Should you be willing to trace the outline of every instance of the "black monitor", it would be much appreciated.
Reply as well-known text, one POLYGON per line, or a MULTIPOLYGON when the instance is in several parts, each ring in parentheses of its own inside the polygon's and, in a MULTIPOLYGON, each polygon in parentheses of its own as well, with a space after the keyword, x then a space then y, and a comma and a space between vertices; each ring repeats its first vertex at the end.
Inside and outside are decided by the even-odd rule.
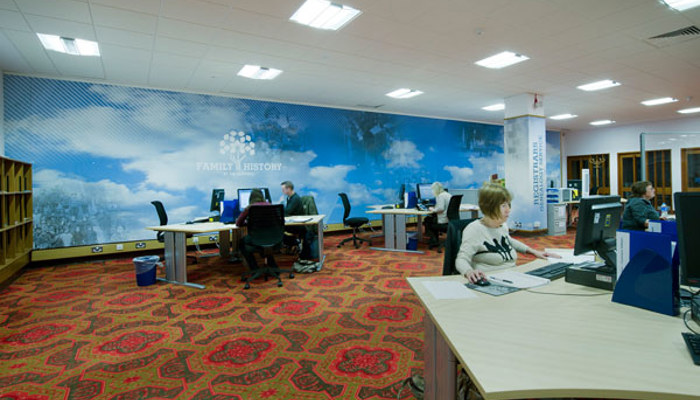
POLYGON ((575 241, 574 256, 594 250, 605 262, 606 266, 600 271, 612 272, 616 271, 616 232, 620 223, 622 208, 619 196, 592 196, 585 198, 581 198, 578 222, 575 241))
POLYGON ((421 184, 417 184, 416 189, 417 193, 417 198, 423 202, 427 202, 434 201, 435 197, 432 191, 432 183, 423 183, 421 184))
POLYGON ((676 215, 677 231, 680 261, 680 283, 684 285, 696 287, 700 286, 700 231, 697 226, 700 222, 700 193, 683 192, 674 194, 674 204, 676 215))
POLYGON ((220 209, 221 203, 224 199, 225 194, 225 190, 223 189, 213 189, 212 192, 210 207, 210 212, 220 212, 220 209))
POLYGON ((404 200, 406 186, 405 184, 401 184, 398 193, 398 197, 397 199, 399 203, 403 204, 404 200))
MULTIPOLYGON (((240 210, 245 209, 249 204, 249 200, 251 192, 255 188, 244 188, 237 190, 239 202, 239 206, 240 210)), ((264 198, 270 203, 272 203, 269 190, 268 188, 257 188, 262 191, 264 198)))

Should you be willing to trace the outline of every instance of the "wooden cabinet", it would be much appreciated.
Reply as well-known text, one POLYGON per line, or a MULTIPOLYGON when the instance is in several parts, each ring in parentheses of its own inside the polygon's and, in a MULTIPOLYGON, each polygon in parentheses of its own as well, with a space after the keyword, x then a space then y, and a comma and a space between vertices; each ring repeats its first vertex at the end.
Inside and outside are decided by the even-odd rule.
POLYGON ((0 284, 13 275, 29 262, 29 256, 33 246, 32 164, 0 157, 0 284))

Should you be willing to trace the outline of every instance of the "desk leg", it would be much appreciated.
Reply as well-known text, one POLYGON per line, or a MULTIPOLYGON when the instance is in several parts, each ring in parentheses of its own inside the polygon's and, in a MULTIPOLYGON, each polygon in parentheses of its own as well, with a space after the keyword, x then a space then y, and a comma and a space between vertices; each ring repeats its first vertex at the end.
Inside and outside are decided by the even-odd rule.
POLYGON ((173 283, 196 288, 205 289, 204 285, 187 282, 186 245, 186 236, 184 232, 166 232, 164 236, 165 242, 166 282, 173 283))
POLYGON ((385 242, 384 247, 370 247, 371 250, 401 252, 425 254, 423 251, 411 250, 406 250, 406 215, 400 214, 383 214, 384 223, 383 226, 385 242))
POLYGON ((406 221, 407 219, 405 215, 400 214, 395 216, 395 244, 395 249, 401 249, 406 250, 406 221))
POLYGON ((230 239, 230 230, 219 231, 219 242, 220 258, 228 259, 230 255, 231 242, 230 239))
POLYGON ((324 243, 323 238, 324 232, 323 225, 323 218, 317 224, 317 242, 319 258, 318 270, 320 270, 324 264, 325 258, 323 245, 324 243))
POLYGON ((416 231, 417 235, 417 239, 419 243, 422 242, 423 236, 423 225, 422 221, 423 219, 422 215, 417 215, 417 227, 416 231))
POLYGON ((424 400, 431 400, 452 399, 456 398, 456 389, 457 375, 456 366, 457 362, 455 357, 439 330, 435 326, 431 317, 427 313, 424 317, 425 334, 424 337, 424 355, 425 359, 424 372, 425 385, 424 400))

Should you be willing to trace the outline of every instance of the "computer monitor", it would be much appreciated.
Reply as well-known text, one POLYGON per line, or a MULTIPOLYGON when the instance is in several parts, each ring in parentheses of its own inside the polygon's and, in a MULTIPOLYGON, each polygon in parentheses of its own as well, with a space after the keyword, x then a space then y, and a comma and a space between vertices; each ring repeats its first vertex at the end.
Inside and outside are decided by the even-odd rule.
POLYGON ((406 186, 405 184, 401 184, 398 192, 398 196, 397 199, 399 203, 403 204, 404 200, 406 186))
POLYGON ((700 286, 700 231, 697 226, 700 222, 700 193, 683 192, 674 194, 674 205, 676 214, 676 218, 678 242, 678 248, 680 259, 680 283, 684 285, 696 287, 700 286))
POLYGON ((224 199, 225 194, 225 190, 223 189, 213 189, 212 192, 210 207, 210 212, 220 212, 220 207, 221 203, 224 199))
POLYGON ((435 200, 435 197, 432 191, 432 184, 430 183, 424 183, 422 184, 417 184, 417 196, 421 201, 422 202, 430 202, 435 200))
POLYGON ((579 215, 575 241, 574 256, 594 250, 605 262, 606 266, 602 271, 612 272, 616 270, 616 232, 619 226, 622 210, 622 206, 619 196, 591 196, 580 200, 579 215))
MULTIPOLYGON (((252 192, 253 188, 245 188, 243 189, 238 189, 239 206, 241 210, 245 209, 249 204, 249 199, 252 192)), ((262 191, 264 197, 267 202, 272 203, 269 190, 268 188, 256 188, 262 191)))

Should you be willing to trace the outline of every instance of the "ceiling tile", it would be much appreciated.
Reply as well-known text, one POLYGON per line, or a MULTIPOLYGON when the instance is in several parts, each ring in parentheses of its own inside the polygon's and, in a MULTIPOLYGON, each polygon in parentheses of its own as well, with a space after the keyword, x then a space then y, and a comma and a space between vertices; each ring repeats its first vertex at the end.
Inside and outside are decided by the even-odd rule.
POLYGON ((19 11, 19 9, 16 5, 14 1, 15 0, 0 0, 0 9, 9 10, 19 11))
POLYGON ((31 68, 28 62, 23 58, 21 53, 17 50, 11 40, 0 30, 0 52, 3 56, 0 60, 0 71, 8 72, 25 71, 31 68))
POLYGON ((28 71, 17 71, 22 72, 46 74, 58 75, 58 72, 45 51, 35 33, 15 31, 6 31, 5 34, 12 42, 15 48, 19 51, 32 69, 28 71))
POLYGON ((49 55, 57 69, 58 69, 62 76, 76 78, 83 78, 104 79, 104 72, 102 66, 102 59, 99 57, 86 57, 76 56, 55 52, 51 52, 49 55))
POLYGON ((19 12, 7 10, 0 9, 0 29, 8 29, 25 31, 29 31, 31 30, 29 26, 25 21, 23 15, 19 12))
POLYGON ((147 34, 124 30, 100 26, 95 27, 97 38, 101 48, 103 44, 110 44, 136 48, 147 50, 152 50, 155 36, 147 34))
POLYGON ((161 17, 158 22, 158 26, 157 35, 161 35, 173 38, 187 40, 202 43, 207 43, 214 38, 215 28, 210 27, 161 17))
POLYGON ((160 36, 156 38, 155 45, 155 51, 164 53, 168 53, 191 57, 200 58, 204 57, 208 50, 208 46, 204 44, 169 38, 167 37, 160 36))
POLYGON ((160 15, 169 18, 210 26, 218 26, 231 12, 231 7, 205 1, 189 0, 169 0, 162 3, 162 7, 160 15))
POLYGON ((110 7, 98 5, 93 5, 92 10, 94 21, 97 26, 103 26, 150 34, 155 34, 157 23, 157 17, 153 15, 110 7))
POLYGON ((91 5, 98 4, 109 7, 149 14, 154 15, 158 15, 161 8, 161 0, 90 0, 91 5))
POLYGON ((105 80, 131 84, 144 85, 148 84, 148 73, 151 60, 151 52, 142 49, 117 46, 109 44, 105 44, 102 48, 102 56, 105 69, 105 80))
POLYGON ((90 40, 95 40, 94 27, 90 24, 86 24, 65 20, 33 15, 26 15, 26 18, 34 32, 57 35, 65 37, 78 38, 90 40))
POLYGON ((43 16, 83 23, 91 23, 91 18, 88 3, 80 1, 68 0, 54 0, 49 2, 42 0, 15 0, 16 4, 23 13, 27 14, 43 16))

